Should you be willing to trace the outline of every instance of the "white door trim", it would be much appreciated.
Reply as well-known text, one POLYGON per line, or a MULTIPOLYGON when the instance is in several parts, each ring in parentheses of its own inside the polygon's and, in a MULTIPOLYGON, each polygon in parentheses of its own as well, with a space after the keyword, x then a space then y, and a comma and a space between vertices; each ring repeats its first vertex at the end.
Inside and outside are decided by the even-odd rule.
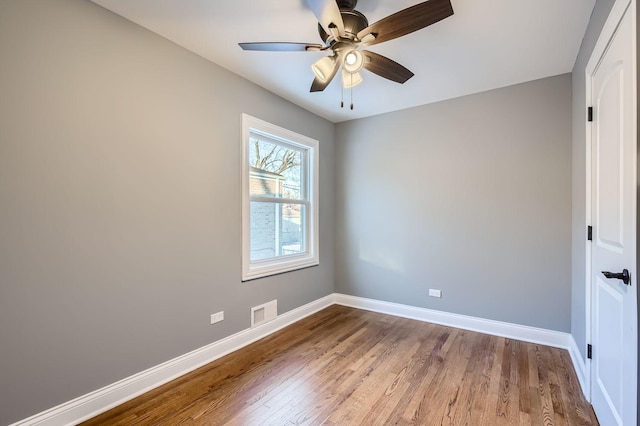
MULTIPOLYGON (((592 94, 592 77, 599 65, 605 52, 625 13, 629 9, 633 23, 633 28, 636 29, 636 0, 616 0, 599 36, 585 69, 585 94, 585 111, 591 106, 592 94)), ((591 319, 592 311, 591 289, 592 284, 591 273, 592 251, 591 243, 585 239, 585 301, 586 305, 585 310, 585 334, 587 343, 591 343, 592 335, 591 319)), ((586 225, 592 225, 592 169, 592 128, 585 115, 586 141, 586 206, 586 225)), ((585 395, 590 403, 592 399, 591 372, 591 360, 585 358, 584 362, 585 382, 585 395)), ((637 93, 633 92, 634 106, 637 105, 637 93)), ((633 52, 636 53, 636 37, 633 41, 633 52)), ((634 64, 637 64, 637 58, 634 57, 634 64)))

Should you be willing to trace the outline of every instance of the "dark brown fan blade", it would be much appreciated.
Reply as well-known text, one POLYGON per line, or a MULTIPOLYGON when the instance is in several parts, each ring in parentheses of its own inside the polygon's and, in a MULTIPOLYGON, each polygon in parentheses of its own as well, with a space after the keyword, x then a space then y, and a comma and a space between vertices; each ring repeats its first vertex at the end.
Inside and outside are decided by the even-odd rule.
POLYGON ((450 16, 454 13, 450 0, 430 0, 402 10, 378 21, 359 32, 357 36, 361 40, 370 34, 376 37, 370 40, 368 38, 362 43, 366 45, 373 45, 403 36, 426 27, 450 16))
POLYGON ((306 3, 313 12, 321 26, 327 33, 336 35, 344 36, 345 32, 342 16, 335 0, 306 0, 306 3))
POLYGON ((239 45, 243 50, 260 51, 320 51, 324 46, 319 44, 311 43, 276 42, 255 42, 251 43, 239 43, 239 45))
POLYGON ((335 66, 328 78, 325 82, 322 81, 316 76, 310 88, 310 92, 317 92, 322 91, 328 86, 335 76, 341 65, 340 61, 336 61, 335 66))
POLYGON ((365 56, 364 68, 384 78, 403 84, 414 75, 411 71, 398 63, 384 56, 365 50, 361 52, 365 56))

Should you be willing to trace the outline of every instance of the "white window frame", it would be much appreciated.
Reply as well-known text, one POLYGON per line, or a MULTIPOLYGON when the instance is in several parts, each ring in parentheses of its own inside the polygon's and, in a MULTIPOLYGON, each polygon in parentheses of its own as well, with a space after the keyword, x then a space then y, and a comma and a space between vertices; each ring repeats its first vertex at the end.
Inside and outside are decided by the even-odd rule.
MULTIPOLYGON (((261 120, 246 114, 242 114, 242 250, 242 281, 246 281, 308 267, 319 264, 318 213, 319 177, 318 179, 319 141, 261 120), (251 262, 250 257, 250 207, 251 203, 250 186, 249 141, 252 134, 264 135, 267 139, 279 141, 293 146, 306 152, 306 182, 304 202, 306 214, 306 251, 302 253, 293 255, 287 255, 251 262)), ((273 202, 289 203, 290 200, 283 200, 273 199, 273 202)))

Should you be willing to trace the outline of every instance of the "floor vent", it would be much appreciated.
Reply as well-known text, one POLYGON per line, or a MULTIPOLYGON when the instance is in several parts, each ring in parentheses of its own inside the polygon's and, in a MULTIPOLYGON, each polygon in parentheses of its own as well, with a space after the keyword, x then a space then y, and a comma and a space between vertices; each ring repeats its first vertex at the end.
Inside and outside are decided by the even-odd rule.
POLYGON ((257 306, 251 308, 251 328, 272 320, 277 317, 277 300, 274 300, 265 304, 257 306))

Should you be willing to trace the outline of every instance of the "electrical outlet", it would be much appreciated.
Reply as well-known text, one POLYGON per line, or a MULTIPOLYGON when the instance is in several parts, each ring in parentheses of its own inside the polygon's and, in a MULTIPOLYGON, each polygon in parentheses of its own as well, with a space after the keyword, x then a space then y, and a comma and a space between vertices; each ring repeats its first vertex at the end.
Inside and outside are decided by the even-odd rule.
POLYGON ((213 314, 211 314, 210 319, 210 323, 213 324, 224 320, 224 311, 220 311, 220 312, 213 314))
POLYGON ((435 289, 429 289, 429 295, 430 297, 441 298, 442 296, 441 290, 435 289))

